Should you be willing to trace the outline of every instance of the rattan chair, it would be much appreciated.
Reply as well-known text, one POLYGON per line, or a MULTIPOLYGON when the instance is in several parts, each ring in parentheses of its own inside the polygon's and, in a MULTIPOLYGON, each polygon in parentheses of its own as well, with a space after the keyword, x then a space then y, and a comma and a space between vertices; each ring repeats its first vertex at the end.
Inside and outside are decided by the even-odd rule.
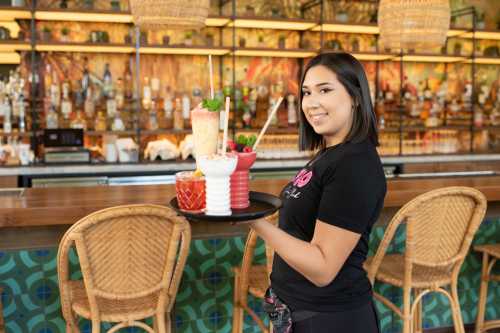
POLYGON ((170 208, 153 205, 129 205, 105 209, 91 214, 81 219, 70 228, 63 237, 60 244, 57 258, 62 310, 67 332, 79 332, 76 320, 77 316, 92 320, 92 333, 100 333, 101 322, 110 322, 117 323, 107 332, 112 333, 124 327, 137 326, 151 333, 162 333, 171 331, 170 315, 189 250, 191 235, 190 225, 185 218, 179 216, 170 208), (83 280, 70 280, 68 254, 74 244, 79 258, 83 280), (139 320, 150 317, 154 320, 154 330, 139 320))
POLYGON ((3 291, 1 287, 0 288, 0 333, 5 333, 4 321, 3 316, 3 308, 1 300, 1 296, 3 291))
POLYGON ((485 311, 487 298, 488 286, 489 281, 495 281, 500 282, 500 275, 496 275, 491 273, 493 267, 496 261, 500 259, 500 244, 490 244, 486 245, 481 245, 473 247, 475 250, 483 253, 481 280, 480 292, 479 297, 478 312, 476 324, 475 333, 480 333, 491 329, 500 327, 500 320, 495 320, 485 321, 485 311))
MULTIPOLYGON (((258 325, 263 332, 267 333, 271 330, 265 326, 263 322, 253 310, 248 306, 248 294, 258 298, 263 299, 266 291, 270 283, 269 276, 272 269, 272 264, 274 252, 271 248, 266 245, 266 265, 253 265, 254 253, 258 238, 257 234, 251 228, 245 245, 241 267, 233 267, 235 275, 234 283, 233 325, 232 333, 243 333, 244 313, 246 311, 258 325)), ((278 218, 278 213, 266 218, 267 221, 276 225, 278 218)))
POLYGON ((374 293, 375 298, 394 311, 397 315, 403 319, 403 333, 416 332, 422 332, 422 316, 421 301, 423 296, 431 292, 437 292, 446 296, 450 300, 455 332, 464 333, 464 327, 461 315, 457 287, 458 276, 460 268, 469 249, 473 237, 485 214, 487 202, 483 194, 473 188, 461 187, 449 187, 431 191, 415 198, 401 208, 390 222, 378 249, 374 257, 368 259, 365 266, 372 284, 377 280, 403 289, 403 307, 402 311, 393 303, 378 293, 374 293), (404 254, 386 254, 387 247, 395 234, 397 227, 406 220, 406 248, 404 254), (413 305, 410 298, 412 290, 414 294, 413 305), (451 286, 451 295, 444 287, 451 286))

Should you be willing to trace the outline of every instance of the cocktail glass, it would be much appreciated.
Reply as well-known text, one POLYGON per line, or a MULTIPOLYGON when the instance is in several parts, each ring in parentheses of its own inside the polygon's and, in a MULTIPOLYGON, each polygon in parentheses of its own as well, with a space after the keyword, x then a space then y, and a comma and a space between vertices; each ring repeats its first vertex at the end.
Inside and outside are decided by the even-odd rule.
POLYGON ((206 203, 205 186, 205 177, 196 175, 194 171, 182 171, 175 174, 176 180, 175 186, 176 188, 176 194, 179 207, 182 211, 193 213, 200 213, 204 211, 206 203))
POLYGON ((233 154, 217 155, 201 156, 198 160, 199 167, 205 176, 206 186, 206 207, 205 212, 207 215, 226 216, 232 214, 230 202, 230 177, 237 165, 237 156, 233 154))
POLYGON ((256 159, 256 152, 237 152, 238 160, 235 172, 231 176, 231 209, 241 209, 248 208, 250 204, 249 197, 249 170, 254 163, 256 159))
POLYGON ((213 112, 201 107, 197 107, 191 111, 191 117, 194 145, 194 150, 198 168, 199 166, 198 159, 202 156, 211 155, 217 153, 219 126, 219 112, 213 112))

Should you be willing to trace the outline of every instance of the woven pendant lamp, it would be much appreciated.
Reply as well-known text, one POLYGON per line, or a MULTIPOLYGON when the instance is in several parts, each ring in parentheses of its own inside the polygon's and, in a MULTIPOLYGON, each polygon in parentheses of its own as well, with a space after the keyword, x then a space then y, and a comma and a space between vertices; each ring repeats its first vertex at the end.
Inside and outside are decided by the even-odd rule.
POLYGON ((380 42, 383 49, 389 49, 393 51, 408 50, 428 51, 429 48, 442 47, 445 42, 450 23, 450 7, 449 0, 381 0, 379 5, 378 16, 378 24, 380 31, 380 42))
POLYGON ((208 15, 209 7, 209 0, 130 0, 131 12, 133 16, 134 23, 141 28, 146 29, 199 29, 205 25, 205 21, 208 15))

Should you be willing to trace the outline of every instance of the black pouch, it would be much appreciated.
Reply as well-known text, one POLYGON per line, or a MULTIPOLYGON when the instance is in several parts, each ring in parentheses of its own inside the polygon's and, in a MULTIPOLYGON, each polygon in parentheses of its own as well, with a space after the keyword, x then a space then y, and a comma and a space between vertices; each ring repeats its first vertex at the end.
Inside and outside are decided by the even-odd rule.
POLYGON ((265 294, 263 305, 263 309, 268 313, 270 320, 273 325, 273 333, 292 333, 292 316, 290 308, 280 299, 278 297, 271 288, 268 288, 265 294))

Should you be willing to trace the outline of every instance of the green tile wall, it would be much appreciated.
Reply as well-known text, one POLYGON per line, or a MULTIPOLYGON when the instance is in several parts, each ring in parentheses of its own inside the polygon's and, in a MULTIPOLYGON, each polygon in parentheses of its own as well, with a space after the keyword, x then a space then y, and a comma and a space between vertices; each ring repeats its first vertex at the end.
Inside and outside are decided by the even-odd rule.
MULTIPOLYGON (((244 247, 245 238, 238 237, 225 239, 196 240, 192 242, 188 259, 174 309, 174 320, 177 332, 205 333, 210 332, 230 333, 232 322, 233 276, 232 267, 240 264, 244 247)), ((4 290, 2 297, 7 333, 63 333, 65 324, 61 314, 56 271, 56 248, 25 251, 8 251, 0 252, 0 285, 4 290)), ((471 323, 475 321, 479 285, 481 258, 477 253, 470 253, 465 260, 459 279, 459 291, 464 323, 471 323)), ((447 300, 440 295, 429 295, 424 298, 424 328, 452 326, 451 316, 447 300)), ((474 244, 496 243, 500 242, 500 218, 483 222, 474 240, 474 244)), ((383 333, 395 333, 401 331, 401 322, 393 312, 377 303, 383 333)), ((487 319, 500 318, 500 286, 492 282, 489 292, 487 319)), ((402 295, 400 289, 377 283, 376 290, 401 305, 402 295)), ((404 250, 405 230, 403 226, 398 231, 389 252, 400 252, 404 250)), ((370 245, 372 255, 383 235, 384 227, 376 227, 372 234, 370 245)), ((73 280, 81 277, 76 256, 74 252, 70 256, 73 280)), ((245 318, 244 332, 259 332, 258 328, 247 314, 245 318)), ((265 263, 264 245, 260 243, 256 251, 256 262, 265 263)), ((250 306, 263 316, 260 300, 250 298, 250 306)), ((83 333, 90 332, 90 325, 86 320, 80 320, 80 326, 83 333)), ((125 329, 124 332, 143 332, 138 329, 125 329)), ((110 325, 103 325, 104 330, 110 325)))

